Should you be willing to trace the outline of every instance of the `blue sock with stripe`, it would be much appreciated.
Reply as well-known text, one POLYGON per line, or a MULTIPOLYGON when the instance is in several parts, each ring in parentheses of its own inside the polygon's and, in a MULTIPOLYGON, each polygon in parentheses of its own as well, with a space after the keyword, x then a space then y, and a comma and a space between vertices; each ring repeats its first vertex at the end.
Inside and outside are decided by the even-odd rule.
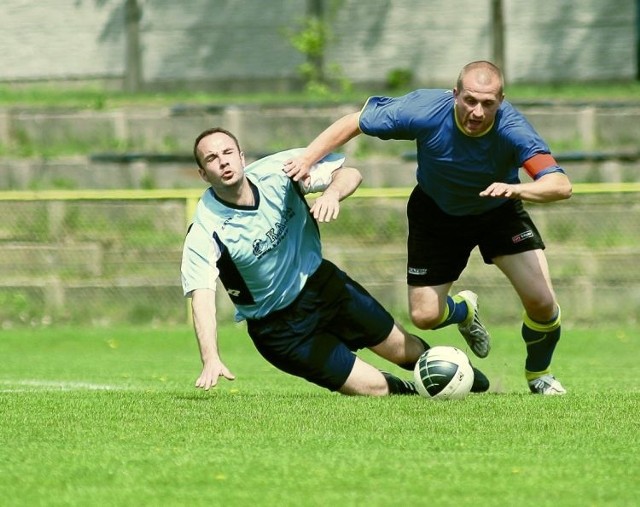
POLYGON ((456 295, 455 297, 447 296, 447 300, 444 314, 440 323, 432 329, 439 329, 452 324, 458 324, 464 322, 469 314, 469 309, 465 300, 461 297, 456 295))

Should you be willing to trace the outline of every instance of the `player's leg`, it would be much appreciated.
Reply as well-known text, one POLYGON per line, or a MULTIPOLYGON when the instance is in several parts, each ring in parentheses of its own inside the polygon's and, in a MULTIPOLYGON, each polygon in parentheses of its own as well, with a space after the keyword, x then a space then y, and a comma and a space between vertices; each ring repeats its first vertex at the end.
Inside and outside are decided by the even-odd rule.
MULTIPOLYGON (((406 370, 412 371, 421 354, 430 348, 429 344, 421 338, 406 331, 397 321, 386 339, 377 345, 370 348, 373 352, 406 370)), ((479 370, 472 366, 474 373, 474 382, 470 392, 484 392, 489 389, 490 383, 487 377, 479 370)), ((395 382, 394 379, 387 378, 388 383, 395 382)))
MULTIPOLYGON (((404 369, 412 370, 416 360, 428 346, 423 340, 402 330, 391 321, 392 330, 387 337, 381 341, 372 334, 373 340, 367 335, 360 335, 359 326, 338 326, 344 334, 352 328, 351 340, 345 340, 331 332, 315 330, 307 327, 308 334, 296 332, 308 325, 311 319, 307 318, 294 324, 280 320, 269 322, 248 321, 250 334, 256 347, 263 357, 279 370, 304 379, 327 389, 349 395, 381 396, 390 395, 418 395, 413 380, 405 380, 389 372, 383 372, 356 356, 352 351, 358 348, 355 343, 364 343, 371 340, 376 343, 371 348, 399 362, 404 369)), ((483 392, 488 389, 489 383, 485 376, 474 368, 475 376, 471 392, 483 392)), ((381 313, 378 319, 372 319, 377 323, 376 328, 384 324, 385 318, 381 313)))
POLYGON ((382 396, 393 394, 418 394, 414 384, 408 380, 403 380, 395 375, 381 371, 370 364, 357 357, 343 341, 332 333, 324 332, 316 332, 311 335, 283 340, 256 340, 257 334, 253 332, 254 342, 262 356, 280 370, 295 376, 300 377, 321 387, 347 395, 382 396))
MULTIPOLYGON (((345 394, 378 396, 390 394, 417 394, 413 384, 394 375, 382 372, 358 358, 353 351, 379 344, 387 338, 394 328, 394 319, 365 289, 330 262, 324 261, 320 272, 311 279, 299 297, 287 310, 259 320, 247 320, 249 333, 256 347, 266 360, 282 371, 305 379, 322 387, 345 394)), ((403 350, 395 351, 399 360, 406 360, 405 355, 412 359, 420 354, 424 346, 417 338, 412 338, 403 350)))
POLYGON ((424 340, 408 332, 396 321, 391 331, 387 337, 377 345, 368 348, 381 357, 407 370, 413 370, 414 366, 421 354, 427 350, 429 346, 424 340))
POLYGON ((356 356, 352 370, 344 384, 338 390, 341 394, 350 395, 364 395, 373 396, 398 395, 414 395, 418 394, 413 382, 409 380, 404 380, 388 372, 383 372, 356 356))
MULTIPOLYGON (((334 266, 333 279, 326 286, 333 285, 332 300, 335 310, 330 323, 326 323, 326 328, 330 329, 332 334, 344 344, 345 348, 353 352, 368 347, 382 357, 409 370, 413 370, 416 361, 428 346, 419 338, 409 333, 396 323, 390 313, 362 286, 343 271, 334 266)), ((338 391, 345 394, 386 395, 384 394, 418 394, 412 380, 404 380, 390 373, 381 371, 354 355, 355 361, 347 379, 338 391)))
POLYGON ((561 335, 561 314, 552 285, 547 262, 543 250, 538 249, 510 255, 497 257, 492 260, 500 270, 507 276, 521 300, 525 311, 522 326, 522 337, 527 347, 527 354, 525 364, 525 374, 530 387, 533 392, 544 394, 562 394, 566 391, 550 373, 550 366, 555 349, 561 335))
POLYGON ((435 203, 417 187, 412 193, 407 206, 409 233, 407 245, 408 254, 407 281, 409 288, 409 304, 412 323, 422 330, 437 329, 456 323, 460 332, 475 355, 485 358, 490 351, 490 336, 479 320, 478 312, 477 295, 469 291, 463 291, 453 296, 448 295, 454 280, 457 280, 467 264, 471 250, 477 245, 477 229, 474 218, 450 216, 442 212, 435 203))
POLYGON ((452 321, 446 323, 454 323, 452 319, 456 310, 464 309, 464 317, 466 317, 467 311, 466 305, 460 305, 458 309, 453 301, 453 308, 449 308, 449 293, 452 283, 441 284, 443 285, 431 286, 415 286, 409 285, 408 290, 410 317, 413 324, 420 329, 425 330, 435 329, 440 326, 442 327, 447 320, 452 321))
POLYGON ((318 330, 316 326, 309 322, 313 319, 308 318, 295 321, 280 319, 269 321, 247 321, 249 333, 258 351, 269 363, 281 371, 303 379, 329 390, 351 395, 369 395, 380 396, 389 394, 389 387, 382 373, 377 369, 356 357, 352 350, 334 334, 318 330))
POLYGON ((548 265, 544 253, 540 248, 530 251, 497 257, 493 259, 494 264, 507 276, 517 293, 528 316, 535 321, 543 322, 551 320, 557 312, 557 304, 549 273, 548 265))
POLYGON ((424 330, 433 329, 443 323, 443 317, 448 308, 448 295, 453 281, 457 279, 466 264, 471 247, 464 246, 462 254, 457 243, 458 239, 454 233, 457 227, 451 217, 443 213, 432 200, 417 186, 411 194, 407 206, 408 228, 407 251, 407 271, 406 275, 411 322, 417 327, 424 330))
POLYGON ((565 391, 560 384, 549 372, 552 357, 561 333, 560 320, 560 310, 552 286, 547 261, 543 252, 545 246, 541 236, 534 223, 520 201, 509 201, 486 215, 483 225, 483 237, 479 247, 484 260, 489 264, 493 263, 503 272, 510 281, 520 298, 525 311, 522 335, 527 347, 527 355, 525 365, 525 372, 530 389, 534 392, 544 394, 563 394, 565 391))
POLYGON ((457 323, 459 331, 475 355, 482 358, 486 357, 490 350, 490 335, 479 319, 478 296, 469 290, 462 291, 452 297, 448 293, 452 283, 433 287, 409 287, 409 297, 411 317, 413 323, 420 329, 438 329, 457 323))
POLYGON ((473 292, 466 290, 452 296, 448 294, 452 285, 449 283, 437 286, 410 286, 408 290, 411 320, 418 328, 426 330, 431 329, 439 329, 452 324, 464 325, 469 326, 477 315, 477 296, 473 292))

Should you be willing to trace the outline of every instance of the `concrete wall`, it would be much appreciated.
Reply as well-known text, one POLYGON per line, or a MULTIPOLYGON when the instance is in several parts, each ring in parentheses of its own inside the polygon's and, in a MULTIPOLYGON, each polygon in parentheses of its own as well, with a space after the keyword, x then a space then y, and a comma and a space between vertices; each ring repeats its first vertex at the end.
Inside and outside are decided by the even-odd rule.
MULTIPOLYGON (((0 159, 0 189, 93 188, 188 188, 201 186, 191 158, 192 143, 199 132, 213 125, 223 126, 238 134, 249 160, 285 148, 305 145, 336 118, 359 108, 356 104, 336 107, 262 107, 256 106, 217 108, 136 109, 99 112, 73 111, 52 113, 6 110, 0 112, 0 145, 15 147, 22 142, 34 148, 37 154, 23 159, 0 159), (47 155, 60 149, 74 147, 77 155, 64 157, 47 155)), ((551 146, 557 156, 572 155, 577 148, 587 154, 614 154, 597 160, 581 160, 577 157, 565 156, 563 163, 575 181, 639 181, 637 127, 640 122, 640 104, 629 104, 616 108, 598 104, 571 106, 565 104, 553 106, 524 105, 520 108, 551 146)), ((386 142, 364 136, 360 136, 345 146, 344 151, 349 157, 349 162, 361 168, 365 174, 365 187, 411 186, 414 182, 413 142, 386 142), (398 170, 389 171, 390 163, 398 170)))
MULTIPOLYGON (((144 80, 155 87, 166 85, 244 87, 288 86, 297 76, 304 57, 291 46, 288 33, 297 27, 306 10, 306 0, 192 0, 183 3, 172 0, 139 0, 143 13, 140 28, 144 80)), ((338 65, 343 75, 355 83, 383 82, 393 69, 413 70, 417 85, 450 86, 462 65, 474 59, 491 59, 491 0, 393 0, 326 0, 327 17, 332 34, 327 52, 327 63, 338 65)), ((626 80, 636 78, 637 0, 573 0, 551 1, 508 0, 504 2, 506 76, 510 82, 541 82, 571 80, 626 80)), ((46 2, 28 2, 24 0, 4 0, 0 5, 0 46, 3 50, 0 81, 83 79, 123 79, 126 47, 123 0, 53 0, 46 2)))

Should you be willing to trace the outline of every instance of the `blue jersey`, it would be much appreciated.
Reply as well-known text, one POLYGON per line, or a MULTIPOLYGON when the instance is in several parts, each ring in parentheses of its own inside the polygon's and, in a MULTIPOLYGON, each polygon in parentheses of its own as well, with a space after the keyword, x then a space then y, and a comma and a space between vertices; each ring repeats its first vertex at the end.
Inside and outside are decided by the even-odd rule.
MULTIPOLYGON (((490 199, 479 197, 479 193, 495 181, 513 184, 519 182, 519 169, 525 161, 538 154, 550 154, 549 148, 532 126, 510 103, 503 101, 497 113, 493 127, 484 135, 477 137, 468 136, 458 128, 455 120, 453 92, 449 90, 424 89, 414 91, 400 98, 371 97, 365 105, 360 115, 359 126, 363 133, 385 139, 416 140, 418 161, 417 176, 418 185, 445 213, 458 216, 479 214, 502 205, 508 199, 490 199)), ((554 170, 562 170, 554 166, 554 170)))
POLYGON ((344 157, 332 154, 311 168, 311 186, 302 188, 283 173, 282 168, 285 161, 302 153, 303 148, 278 153, 254 162, 244 169, 254 193, 255 206, 234 206, 220 200, 210 187, 203 195, 198 204, 193 222, 185 240, 181 270, 184 294, 189 295, 194 289, 215 289, 219 277, 237 310, 237 320, 261 318, 292 303, 304 286, 308 277, 316 271, 322 260, 321 246, 317 224, 309 212, 303 193, 324 190, 331 181, 331 172, 343 165, 344 157))

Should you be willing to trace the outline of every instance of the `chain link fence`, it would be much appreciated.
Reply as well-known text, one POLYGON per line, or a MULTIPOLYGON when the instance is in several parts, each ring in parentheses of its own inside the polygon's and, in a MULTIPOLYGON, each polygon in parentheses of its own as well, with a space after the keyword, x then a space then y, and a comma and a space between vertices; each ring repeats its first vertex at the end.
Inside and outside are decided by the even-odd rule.
MULTIPOLYGON (((17 325, 82 324, 108 325, 120 322, 161 325, 188 322, 188 305, 182 295, 179 274, 182 244, 188 222, 202 190, 150 191, 41 192, 0 192, 0 325, 6 328, 17 325)), ((640 316, 640 206, 638 185, 583 185, 577 185, 571 200, 542 205, 527 205, 545 240, 552 277, 563 311, 563 323, 571 325, 620 322, 636 324, 640 316)), ((344 203, 338 221, 321 225, 325 256, 350 273, 401 319, 407 317, 406 270, 406 189, 362 189, 344 203)), ((468 267, 453 289, 469 288, 479 293, 486 321, 511 323, 520 319, 521 307, 513 289, 495 266, 485 266, 475 250, 468 267)), ((218 291, 220 319, 233 319, 233 310, 223 289, 218 291)))

